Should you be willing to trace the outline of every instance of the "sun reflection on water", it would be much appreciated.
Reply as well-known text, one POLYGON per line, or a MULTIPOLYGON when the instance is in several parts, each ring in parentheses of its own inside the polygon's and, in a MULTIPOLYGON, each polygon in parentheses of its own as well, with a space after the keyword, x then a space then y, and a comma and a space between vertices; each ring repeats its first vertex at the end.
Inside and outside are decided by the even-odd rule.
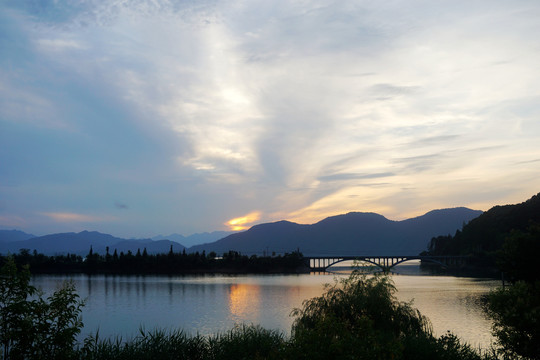
POLYGON ((248 321, 249 322, 259 318, 260 308, 260 293, 261 291, 260 286, 256 285, 239 283, 237 284, 231 284, 229 288, 229 307, 230 313, 233 319, 238 322, 248 321))

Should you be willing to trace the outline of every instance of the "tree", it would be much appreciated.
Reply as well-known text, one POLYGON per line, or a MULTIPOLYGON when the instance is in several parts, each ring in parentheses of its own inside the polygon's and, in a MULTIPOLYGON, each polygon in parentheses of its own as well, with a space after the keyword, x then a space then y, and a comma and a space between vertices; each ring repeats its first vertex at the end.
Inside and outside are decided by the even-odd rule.
POLYGON ((323 295, 304 301, 302 309, 295 309, 292 314, 296 318, 293 323, 291 341, 291 359, 325 359, 332 358, 357 359, 481 359, 479 355, 467 345, 462 345, 454 335, 448 334, 437 339, 432 335, 430 322, 408 303, 398 301, 393 294, 396 290, 389 277, 385 275, 366 276, 356 271, 351 276, 328 287, 323 295))
POLYGON ((28 298, 36 293, 36 289, 29 285, 30 277, 30 273, 27 266, 20 271, 18 271, 13 257, 9 256, 0 270, 0 340, 3 352, 3 359, 9 359, 10 353, 18 351, 18 347, 23 346, 28 339, 27 335, 31 327, 31 322, 27 322, 27 316, 31 311, 29 304, 28 298))
POLYGON ((83 326, 80 316, 83 304, 76 293, 73 283, 67 283, 52 295, 46 299, 30 284, 30 273, 27 265, 19 271, 12 257, 8 257, 5 264, 0 270, 0 340, 4 359, 71 359, 74 355, 74 347, 77 335, 83 326))
POLYGON ((534 359, 540 359, 540 281, 533 284, 529 284, 523 281, 518 281, 513 286, 498 289, 489 294, 487 305, 487 311, 494 323, 493 328, 493 333, 497 339, 497 343, 500 347, 499 352, 503 355, 510 357, 517 355, 527 358, 534 359))
POLYGON ((512 281, 524 281, 532 283, 540 279, 537 269, 537 259, 540 254, 540 224, 533 224, 525 231, 513 231, 506 238, 501 249, 497 254, 497 263, 499 268, 505 273, 507 278, 512 281))
POLYGON ((540 254, 540 225, 534 223, 525 231, 514 231, 505 240, 502 249, 498 254, 498 264, 500 268, 507 276, 514 285, 498 289, 489 294, 486 305, 487 312, 494 320, 493 333, 497 338, 497 342, 500 347, 500 352, 506 356, 520 356, 533 359, 540 359, 540 278, 536 265, 537 258, 540 254))
POLYGON ((69 359, 74 357, 74 349, 76 341, 76 337, 81 331, 83 324, 80 315, 82 310, 83 302, 79 300, 79 297, 72 282, 66 282, 63 286, 52 295, 45 300, 40 296, 33 304, 33 328, 32 335, 33 341, 29 349, 30 358, 39 359, 69 359))
POLYGON ((393 296, 395 290, 388 277, 377 276, 370 278, 357 273, 328 287, 322 296, 305 301, 302 309, 295 309, 292 314, 297 317, 294 322, 292 330, 293 338, 306 354, 313 351, 308 357, 318 358, 318 354, 328 353, 328 350, 335 353, 336 357, 353 357, 357 354, 362 354, 367 357, 372 356, 376 358, 395 358, 400 356, 400 349, 397 339, 401 333, 421 333, 427 325, 425 318, 415 311, 407 304, 397 302, 393 296))

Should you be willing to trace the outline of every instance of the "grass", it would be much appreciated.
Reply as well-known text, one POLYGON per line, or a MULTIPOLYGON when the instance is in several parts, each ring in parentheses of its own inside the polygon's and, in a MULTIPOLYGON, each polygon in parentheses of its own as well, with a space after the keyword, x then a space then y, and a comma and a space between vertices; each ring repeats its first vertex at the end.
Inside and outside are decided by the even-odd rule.
POLYGON ((268 330, 258 326, 239 325, 225 333, 209 336, 203 336, 199 335, 191 336, 180 330, 165 331, 157 329, 147 332, 141 328, 139 336, 125 342, 121 338, 109 339, 100 339, 98 334, 86 339, 83 346, 78 350, 79 358, 87 360, 101 360, 116 359, 120 360, 151 359, 182 359, 205 360, 232 359, 282 359, 283 352, 286 348, 287 341, 281 332, 268 330))

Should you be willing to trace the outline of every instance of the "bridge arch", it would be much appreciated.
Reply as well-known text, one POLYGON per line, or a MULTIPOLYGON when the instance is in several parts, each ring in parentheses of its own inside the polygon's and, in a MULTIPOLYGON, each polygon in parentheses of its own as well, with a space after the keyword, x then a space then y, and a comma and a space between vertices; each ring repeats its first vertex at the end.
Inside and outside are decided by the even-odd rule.
POLYGON ((373 265, 382 269, 381 265, 373 260, 367 258, 365 259, 340 259, 332 263, 325 268, 327 269, 339 263, 347 261, 356 261, 368 263, 373 265))
POLYGON ((384 271, 388 271, 393 267, 408 261, 415 260, 419 260, 434 263, 446 268, 449 264, 460 263, 464 262, 464 257, 460 256, 381 256, 352 256, 330 257, 320 256, 322 257, 312 257, 308 258, 308 265, 312 270, 325 271, 330 267, 345 261, 361 261, 371 264, 380 268, 384 271))

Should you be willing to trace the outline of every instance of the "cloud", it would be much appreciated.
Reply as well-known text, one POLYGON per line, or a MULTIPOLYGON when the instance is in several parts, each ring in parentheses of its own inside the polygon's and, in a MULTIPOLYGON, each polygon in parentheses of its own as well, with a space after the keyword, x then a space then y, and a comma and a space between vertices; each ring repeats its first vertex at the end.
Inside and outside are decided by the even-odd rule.
POLYGON ((122 202, 117 202, 119 201, 115 202, 115 204, 114 204, 117 209, 119 209, 123 210, 128 209, 128 205, 122 202))
POLYGON ((531 160, 528 160, 519 162, 519 164, 527 164, 536 163, 540 162, 540 159, 535 159, 531 160))
POLYGON ((412 95, 419 91, 421 89, 417 86, 402 86, 390 84, 375 84, 368 89, 368 92, 372 94, 377 100, 389 100, 399 96, 412 95))
POLYGON ((66 223, 74 222, 78 222, 87 223, 107 221, 111 221, 114 219, 104 217, 81 214, 68 212, 42 212, 40 214, 48 217, 57 222, 62 222, 60 223, 68 222, 66 223))
POLYGON ((418 147, 431 146, 439 146, 446 143, 455 141, 460 139, 463 136, 452 134, 447 134, 449 135, 430 136, 423 138, 418 139, 411 142, 406 145, 414 148, 418 147))
POLYGON ((46 51, 58 51, 78 49, 79 50, 84 50, 85 46, 75 40, 69 39, 40 39, 36 42, 46 51))
POLYGON ((395 174, 391 172, 387 172, 385 173, 377 173, 369 174, 363 173, 365 174, 359 173, 348 173, 329 175, 323 176, 318 178, 319 181, 335 181, 356 180, 382 178, 395 176, 395 174))
MULTIPOLYGON (((473 192, 482 193, 486 187, 515 189, 476 197, 472 205, 483 206, 536 192, 538 169, 526 162, 540 158, 539 85, 538 4, 529 1, 432 4, 418 1, 408 3, 307 1, 275 3, 264 1, 96 1, 82 2, 51 2, 44 4, 23 1, 0 5, 0 53, 0 143, 1 183, 11 185, 0 189, 4 214, 29 214, 37 208, 73 209, 76 213, 51 213, 47 218, 63 222, 89 220, 88 214, 108 214, 113 198, 130 199, 130 211, 117 212, 116 224, 104 221, 99 225, 134 233, 159 227, 161 232, 199 232, 225 226, 229 217, 259 209, 258 222, 285 219, 310 220, 346 211, 378 211, 398 217, 435 206, 467 205, 473 192)), ((128 205, 118 201, 114 207, 125 210, 128 205)))
POLYGON ((419 172, 423 172, 431 170, 435 167, 443 164, 444 154, 426 154, 428 155, 423 155, 401 158, 396 158, 391 161, 396 164, 402 165, 402 172, 418 174, 419 172))

